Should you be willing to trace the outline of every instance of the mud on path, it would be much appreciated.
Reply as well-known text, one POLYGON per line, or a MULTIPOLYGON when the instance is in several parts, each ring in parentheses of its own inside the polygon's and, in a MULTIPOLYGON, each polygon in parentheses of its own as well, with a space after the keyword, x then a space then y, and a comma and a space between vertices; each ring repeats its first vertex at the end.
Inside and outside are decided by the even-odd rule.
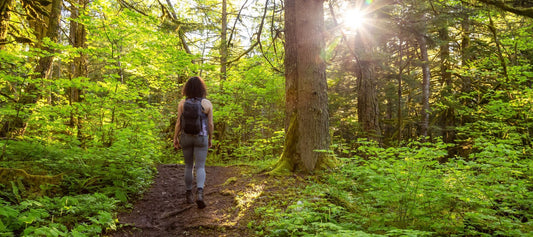
MULTIPOLYGON (((254 197, 254 186, 249 184, 250 176, 242 172, 243 167, 206 167, 206 181, 204 194, 207 207, 199 210, 195 204, 187 204, 185 200, 184 165, 161 165, 157 167, 158 173, 150 189, 134 204, 134 208, 130 212, 119 214, 119 230, 107 234, 110 236, 118 237, 125 236, 248 236, 253 234, 247 227, 250 215, 250 203, 254 197), (252 197, 247 202, 246 196, 252 197), (247 193, 251 195, 242 195, 247 193)), ((255 183, 262 182, 254 178, 255 183)))

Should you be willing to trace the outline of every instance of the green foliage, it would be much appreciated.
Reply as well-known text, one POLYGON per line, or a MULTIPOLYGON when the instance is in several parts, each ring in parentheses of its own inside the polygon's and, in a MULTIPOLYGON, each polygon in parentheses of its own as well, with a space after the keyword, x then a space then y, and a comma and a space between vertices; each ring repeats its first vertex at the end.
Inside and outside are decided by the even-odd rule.
POLYGON ((150 178, 153 172, 152 164, 158 159, 157 147, 133 147, 137 143, 131 143, 125 138, 123 143, 119 142, 108 148, 90 148, 85 150, 80 148, 60 145, 43 145, 38 143, 18 142, 12 142, 7 146, 6 155, 10 157, 9 161, 2 162, 2 166, 9 167, 27 169, 35 173, 42 173, 63 174, 63 180, 61 187, 64 193, 71 194, 90 192, 101 192, 114 197, 125 203, 128 195, 136 195, 150 184, 150 178))
POLYGON ((8 235, 16 235, 21 233, 27 236, 66 236, 67 234, 75 236, 89 236, 96 235, 107 229, 115 228, 115 221, 112 217, 118 205, 122 206, 145 190, 151 182, 151 178, 154 170, 152 165, 158 158, 157 147, 134 147, 137 143, 130 143, 128 139, 121 139, 109 148, 94 148, 84 149, 56 144, 42 144, 34 142, 10 142, 7 147, 6 154, 10 159, 1 163, 2 167, 13 167, 22 168, 35 173, 63 173, 63 179, 58 189, 54 189, 48 194, 52 197, 43 196, 34 200, 20 198, 28 196, 28 190, 21 190, 16 185, 0 189, 0 202, 5 204, 0 214, 0 227, 3 226, 2 232, 8 235))
POLYGON ((210 94, 209 98, 214 102, 214 121, 218 134, 217 154, 225 162, 237 159, 242 161, 271 159, 280 155, 283 136, 284 121, 283 106, 284 97, 283 78, 280 74, 273 72, 262 65, 262 59, 254 57, 254 58, 244 60, 228 75, 228 79, 220 86, 209 83, 210 94))
POLYGON ((98 235, 106 230, 111 230, 116 228, 116 221, 110 211, 116 207, 117 200, 98 193, 72 196, 66 196, 53 198, 45 197, 34 200, 26 200, 18 205, 11 205, 4 201, 0 200, 2 206, 0 209, 0 233, 4 236, 90 236, 98 235))
POLYGON ((275 211, 265 213, 269 218, 265 225, 270 236, 343 235, 363 236, 372 234, 391 236, 442 236, 457 235, 480 236, 521 236, 532 232, 531 223, 533 217, 531 189, 533 189, 530 159, 521 159, 518 151, 511 146, 499 145, 485 146, 483 150, 476 154, 476 160, 466 160, 462 158, 454 158, 445 163, 438 163, 447 153, 448 145, 441 142, 412 142, 403 147, 393 148, 381 148, 371 142, 359 141, 358 155, 348 158, 340 158, 344 164, 336 169, 322 174, 314 184, 308 185, 299 198, 290 200, 291 204, 279 214, 275 211))

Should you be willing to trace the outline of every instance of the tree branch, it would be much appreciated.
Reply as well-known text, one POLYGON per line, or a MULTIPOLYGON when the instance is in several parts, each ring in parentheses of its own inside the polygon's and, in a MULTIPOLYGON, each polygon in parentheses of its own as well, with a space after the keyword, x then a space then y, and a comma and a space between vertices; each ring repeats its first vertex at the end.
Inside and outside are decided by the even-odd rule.
POLYGON ((533 4, 526 5, 525 7, 519 6, 516 5, 519 4, 519 1, 515 1, 493 0, 478 0, 481 2, 485 4, 494 6, 501 9, 512 13, 530 18, 533 18, 533 4))
POLYGON ((145 16, 149 16, 147 14, 142 11, 139 10, 132 5, 128 3, 124 0, 119 0, 119 4, 126 8, 127 8, 139 13, 140 14, 145 16))
POLYGON ((170 16, 171 21, 175 23, 177 26, 178 35, 182 45, 184 49, 187 53, 192 55, 192 53, 186 41, 185 34, 185 33, 180 26, 183 24, 178 20, 176 12, 174 9, 173 5, 171 4, 170 0, 166 0, 167 4, 168 4, 168 8, 159 0, 158 1, 162 9, 163 15, 163 16, 167 14, 170 16))
POLYGON ((231 46, 231 41, 232 41, 235 29, 236 29, 236 25, 239 20, 241 16, 241 14, 246 5, 248 1, 249 0, 246 0, 241 7, 235 19, 232 30, 231 31, 229 39, 227 42, 228 47, 230 44, 231 46))
POLYGON ((0 92, 0 96, 1 95, 5 97, 11 101, 15 102, 15 103, 19 102, 17 100, 2 92, 0 92))
POLYGON ((276 72, 280 72, 281 74, 281 70, 280 70, 273 65, 271 61, 267 58, 264 52, 262 44, 260 40, 260 32, 262 31, 266 17, 268 6, 269 0, 266 0, 265 6, 262 18, 260 27, 258 31, 259 31, 257 40, 259 44, 259 47, 263 57, 267 62, 276 72))

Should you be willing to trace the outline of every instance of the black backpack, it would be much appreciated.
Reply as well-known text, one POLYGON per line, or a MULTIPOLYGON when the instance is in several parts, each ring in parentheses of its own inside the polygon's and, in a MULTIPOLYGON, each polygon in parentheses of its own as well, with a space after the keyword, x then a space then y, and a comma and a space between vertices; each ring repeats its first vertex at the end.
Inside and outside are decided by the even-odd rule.
POLYGON ((201 103, 202 98, 187 98, 184 103, 183 110, 181 117, 181 127, 183 131, 187 134, 198 135, 202 129, 202 119, 204 115, 201 103))

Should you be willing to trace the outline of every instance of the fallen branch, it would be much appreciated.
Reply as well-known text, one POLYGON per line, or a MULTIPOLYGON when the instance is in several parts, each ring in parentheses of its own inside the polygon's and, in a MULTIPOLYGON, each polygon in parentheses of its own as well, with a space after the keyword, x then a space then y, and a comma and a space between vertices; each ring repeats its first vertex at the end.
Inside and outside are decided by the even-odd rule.
POLYGON ((190 209, 196 205, 191 204, 191 205, 186 206, 186 207, 179 210, 168 212, 162 214, 159 219, 163 219, 168 218, 168 217, 177 215, 190 209))

